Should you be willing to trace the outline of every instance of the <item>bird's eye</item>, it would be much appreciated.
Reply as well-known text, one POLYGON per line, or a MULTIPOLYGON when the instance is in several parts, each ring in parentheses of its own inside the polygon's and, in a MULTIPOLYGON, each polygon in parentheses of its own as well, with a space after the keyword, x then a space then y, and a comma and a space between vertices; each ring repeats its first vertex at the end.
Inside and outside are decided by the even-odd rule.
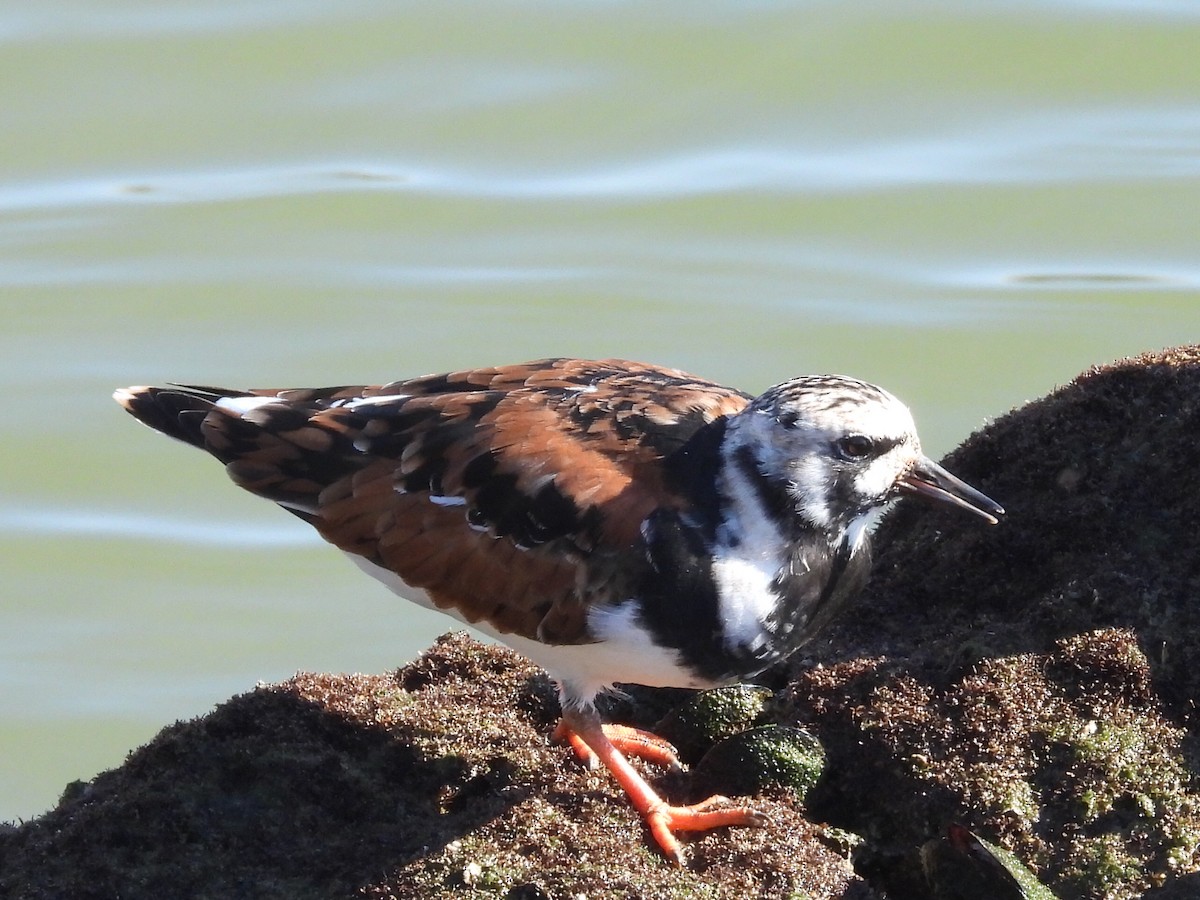
POLYGON ((779 413, 776 418, 780 425, 787 429, 795 428, 799 421, 799 414, 793 411, 788 410, 779 413))
POLYGON ((835 448, 841 457, 848 460, 859 460, 871 454, 874 447, 873 441, 865 435, 853 434, 841 438, 835 442, 835 448))

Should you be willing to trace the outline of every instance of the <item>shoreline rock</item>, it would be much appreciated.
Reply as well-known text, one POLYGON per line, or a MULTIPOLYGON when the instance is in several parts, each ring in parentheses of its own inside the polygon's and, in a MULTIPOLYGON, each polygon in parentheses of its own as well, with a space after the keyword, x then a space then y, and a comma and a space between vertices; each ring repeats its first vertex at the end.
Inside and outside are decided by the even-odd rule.
MULTIPOLYGON (((1010 516, 994 530, 968 526, 948 515, 904 504, 881 526, 876 572, 854 608, 773 679, 768 720, 813 731, 828 753, 828 766, 804 805, 783 788, 755 799, 774 821, 767 829, 725 829, 690 840, 691 868, 677 871, 655 853, 639 820, 604 773, 590 773, 548 739, 558 708, 548 679, 518 655, 459 636, 444 637, 417 661, 390 675, 302 675, 233 698, 206 716, 170 726, 118 768, 68 788, 56 809, 20 826, 0 826, 0 898, 278 897, 787 897, 913 900, 948 894, 925 878, 920 848, 961 824, 1019 857, 1061 898, 1200 897, 1200 724, 1194 707, 1200 673, 1200 347, 1182 347, 1094 368, 1060 389, 993 422, 950 455, 949 467, 1005 505, 1010 516)), ((665 713, 663 692, 631 691, 633 699, 617 701, 615 718, 648 727, 665 713)), ((689 776, 656 772, 655 781, 673 797, 687 794, 689 776)))
POLYGON ((784 790, 755 802, 772 817, 772 828, 720 830, 691 842, 692 865, 683 872, 669 865, 648 841, 642 824, 605 772, 590 772, 548 739, 558 711, 547 677, 518 655, 453 633, 394 675, 304 675, 233 698, 206 716, 171 726, 117 768, 71 790, 55 810, 0 836, 0 896, 15 898, 284 897, 290 898, 499 896, 503 898, 712 895, 715 884, 732 896, 874 897, 852 871, 843 847, 804 819, 784 790))

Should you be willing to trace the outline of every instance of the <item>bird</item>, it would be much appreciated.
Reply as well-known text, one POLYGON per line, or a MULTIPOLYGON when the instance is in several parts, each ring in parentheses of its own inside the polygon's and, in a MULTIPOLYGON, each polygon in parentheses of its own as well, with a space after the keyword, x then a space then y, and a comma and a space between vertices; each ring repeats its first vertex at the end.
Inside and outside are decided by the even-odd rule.
POLYGON ((1004 508, 924 455, 909 408, 890 393, 870 383, 840 375, 801 376, 779 383, 756 396, 668 367, 615 359, 555 358, 417 377, 384 384, 302 389, 231 390, 202 386, 129 387, 113 397, 141 423, 214 455, 234 483, 306 521, 366 572, 402 597, 451 615, 517 650, 547 671, 556 682, 563 715, 554 733, 587 765, 607 767, 645 821, 654 842, 671 861, 686 864, 679 832, 767 824, 762 813, 719 796, 688 806, 668 804, 627 759, 631 756, 677 767, 674 748, 650 731, 601 722, 595 700, 618 684, 707 689, 749 679, 784 660, 820 632, 862 585, 869 568, 871 533, 895 500, 910 495, 953 506, 996 525, 1004 508))

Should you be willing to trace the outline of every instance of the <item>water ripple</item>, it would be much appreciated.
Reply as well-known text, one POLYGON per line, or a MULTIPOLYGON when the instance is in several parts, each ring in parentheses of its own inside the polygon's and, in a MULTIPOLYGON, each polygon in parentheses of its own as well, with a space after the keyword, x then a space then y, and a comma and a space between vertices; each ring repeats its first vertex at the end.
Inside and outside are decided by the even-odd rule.
POLYGON ((4 185, 0 191, 0 211, 15 211, 101 205, 214 202, 332 192, 407 192, 440 196, 541 201, 558 199, 643 200, 749 191, 812 193, 849 193, 930 185, 1017 184, 1160 179, 1200 176, 1200 109, 1193 107, 1089 111, 1056 110, 926 138, 863 143, 854 147, 802 148, 741 146, 679 152, 629 161, 596 163, 582 170, 551 173, 478 166, 429 166, 418 161, 377 164, 282 163, 271 166, 4 185))
POLYGON ((239 548, 262 547, 291 547, 309 545, 320 542, 314 533, 298 524, 286 523, 278 526, 246 525, 228 521, 214 522, 189 521, 119 511, 72 509, 0 509, 0 531, 13 532, 25 537, 35 534, 62 536, 67 535, 100 538, 136 539, 141 542, 158 542, 239 548))
MULTIPOLYGON (((316 0, 260 0, 253 3, 232 0, 191 5, 183 4, 149 4, 121 11, 101 6, 90 8, 85 4, 73 5, 67 13, 57 4, 29 4, 20 9, 6 10, 0 29, 0 42, 28 41, 48 37, 58 40, 69 38, 141 38, 173 35, 218 34, 259 29, 277 29, 281 22, 304 22, 346 16, 348 3, 330 4, 316 0)), ((368 8, 368 4, 357 4, 361 8, 368 8)))

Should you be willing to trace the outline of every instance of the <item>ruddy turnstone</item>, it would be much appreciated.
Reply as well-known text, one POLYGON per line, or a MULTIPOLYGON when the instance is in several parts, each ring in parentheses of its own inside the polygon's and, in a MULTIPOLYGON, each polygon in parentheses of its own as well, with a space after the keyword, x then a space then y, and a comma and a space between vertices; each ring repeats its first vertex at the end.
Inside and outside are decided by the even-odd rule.
POLYGON ((402 596, 454 615, 530 657, 557 680, 563 710, 557 734, 590 764, 603 763, 627 792, 664 853, 680 864, 684 857, 674 832, 764 823, 761 814, 718 797, 687 807, 667 805, 629 763, 625 754, 673 764, 671 747, 648 732, 600 723, 593 701, 616 682, 705 689, 752 676, 793 653, 860 586, 869 565, 869 535, 891 501, 910 493, 960 507, 994 524, 1003 508, 923 455, 909 410, 888 392, 859 380, 834 375, 792 378, 755 397, 669 368, 617 360, 550 359, 515 365, 475 369, 372 386, 240 391, 188 386, 127 388, 113 395, 133 416, 158 431, 206 450, 223 463, 233 482, 306 520, 364 570, 402 596))

